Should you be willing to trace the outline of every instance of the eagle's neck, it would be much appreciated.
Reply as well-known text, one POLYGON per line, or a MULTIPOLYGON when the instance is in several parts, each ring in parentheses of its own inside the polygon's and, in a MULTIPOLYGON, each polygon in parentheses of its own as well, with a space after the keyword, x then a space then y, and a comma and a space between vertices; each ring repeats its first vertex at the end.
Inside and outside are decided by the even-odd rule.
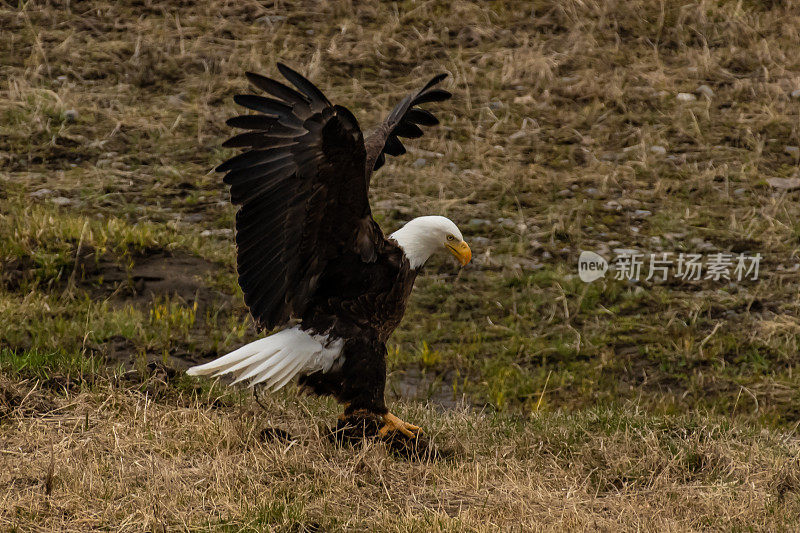
POLYGON ((390 238, 394 239, 400 247, 408 260, 412 269, 417 269, 423 266, 428 259, 440 246, 437 239, 433 238, 429 229, 422 226, 416 225, 409 223, 404 226, 392 234, 390 238))

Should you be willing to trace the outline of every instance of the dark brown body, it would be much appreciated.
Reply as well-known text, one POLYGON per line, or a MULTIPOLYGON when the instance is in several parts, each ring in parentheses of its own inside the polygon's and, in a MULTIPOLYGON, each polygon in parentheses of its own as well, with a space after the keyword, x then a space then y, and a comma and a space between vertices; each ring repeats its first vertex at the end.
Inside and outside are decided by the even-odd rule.
POLYGON ((365 264, 357 254, 349 253, 342 256, 340 261, 329 265, 320 281, 314 297, 302 318, 302 329, 327 334, 332 338, 345 339, 342 355, 343 363, 327 373, 318 372, 307 376, 301 376, 299 383, 316 394, 333 396, 346 406, 345 415, 361 410, 385 415, 384 393, 386 374, 386 341, 402 319, 418 270, 411 269, 400 248, 392 241, 385 241, 373 263, 365 264))

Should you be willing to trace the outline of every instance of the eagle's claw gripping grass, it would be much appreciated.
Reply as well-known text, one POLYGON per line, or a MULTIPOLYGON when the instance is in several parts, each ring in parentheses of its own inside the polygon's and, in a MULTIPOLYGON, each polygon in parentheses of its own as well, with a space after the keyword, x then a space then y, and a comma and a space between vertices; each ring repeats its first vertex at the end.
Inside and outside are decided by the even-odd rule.
POLYGON ((384 425, 379 429, 378 434, 383 437, 392 432, 399 432, 409 438, 416 438, 421 431, 421 428, 412 424, 405 422, 389 412, 382 418, 384 425))

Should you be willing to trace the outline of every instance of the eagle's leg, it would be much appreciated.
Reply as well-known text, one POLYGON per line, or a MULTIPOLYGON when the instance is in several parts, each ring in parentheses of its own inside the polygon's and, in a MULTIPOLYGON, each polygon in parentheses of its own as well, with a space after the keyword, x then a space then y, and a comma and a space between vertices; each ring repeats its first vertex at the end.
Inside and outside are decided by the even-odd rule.
POLYGON ((412 424, 405 422, 391 413, 388 413, 382 417, 383 425, 378 432, 381 437, 383 437, 392 432, 398 431, 407 437, 412 438, 417 437, 421 428, 412 424))
POLYGON ((342 428, 346 427, 351 429, 347 433, 353 433, 353 436, 361 435, 386 437, 398 432, 409 439, 413 439, 417 437, 421 431, 421 427, 405 422, 391 413, 379 414, 373 411, 362 410, 352 411, 346 408, 345 412, 339 416, 339 421, 337 427, 342 428))
POLYGON ((316 390, 322 390, 319 385, 329 380, 337 385, 329 389, 344 406, 344 412, 339 418, 337 427, 353 437, 360 435, 386 437, 396 433, 408 438, 415 438, 420 430, 418 426, 407 423, 390 413, 385 403, 384 392, 386 381, 386 349, 384 343, 367 339, 352 339, 347 341, 343 353, 345 360, 342 368, 334 374, 320 374, 306 377, 301 383, 312 386, 316 390))

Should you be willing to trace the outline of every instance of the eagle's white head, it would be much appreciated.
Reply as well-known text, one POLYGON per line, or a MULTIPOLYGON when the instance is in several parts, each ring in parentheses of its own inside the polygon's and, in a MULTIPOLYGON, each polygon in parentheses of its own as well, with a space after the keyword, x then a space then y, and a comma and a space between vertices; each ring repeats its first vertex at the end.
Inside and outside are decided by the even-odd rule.
POLYGON ((409 261, 411 268, 415 269, 421 267, 433 253, 444 248, 454 255, 462 265, 466 265, 471 259, 471 251, 457 226, 448 218, 440 216, 424 216, 413 219, 391 235, 390 238, 394 239, 402 249, 409 261))

